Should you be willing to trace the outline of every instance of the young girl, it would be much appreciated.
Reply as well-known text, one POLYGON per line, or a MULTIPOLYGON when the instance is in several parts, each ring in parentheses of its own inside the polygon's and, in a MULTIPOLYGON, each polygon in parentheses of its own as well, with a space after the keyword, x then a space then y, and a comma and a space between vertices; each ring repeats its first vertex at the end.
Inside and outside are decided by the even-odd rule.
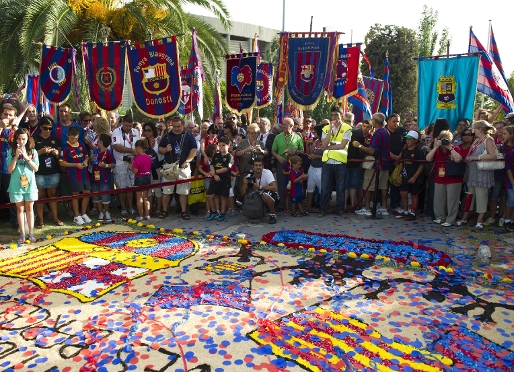
POLYGON ((297 217, 297 206, 301 216, 306 216, 309 214, 303 210, 302 201, 303 203, 303 191, 302 182, 307 179, 308 175, 302 172, 302 167, 303 161, 301 157, 297 156, 293 156, 290 160, 291 168, 289 175, 289 179, 291 183, 290 196, 291 203, 292 207, 292 217, 297 217))
MULTIPOLYGON (((148 148, 148 140, 138 140, 135 144, 135 150, 136 154, 135 157, 128 167, 135 175, 135 179, 134 186, 143 186, 151 184, 151 168, 152 160, 150 156, 145 153, 145 149, 148 148)), ((147 190, 136 191, 136 199, 138 214, 137 221, 147 220, 151 219, 149 211, 150 209, 150 205, 147 196, 147 190)))
MULTIPOLYGON (((204 178, 204 184, 205 190, 208 190, 211 181, 210 170, 210 166, 211 160, 214 155, 218 150, 218 144, 211 144, 206 147, 205 153, 205 157, 202 158, 197 167, 199 173, 206 178, 204 178)), ((211 213, 208 203, 205 204, 207 209, 205 217, 208 218, 211 213)), ((216 210, 220 210, 219 198, 215 198, 216 210)))
POLYGON ((15 131, 13 141, 16 145, 7 155, 8 171, 11 176, 8 190, 11 202, 16 204, 17 216, 20 232, 20 236, 18 243, 22 244, 26 241, 25 234, 24 213, 25 213, 29 231, 28 232, 30 242, 37 242, 34 233, 34 214, 33 209, 34 201, 38 199, 38 192, 36 184, 35 175, 39 167, 39 162, 37 154, 33 147, 33 141, 29 141, 28 129, 21 128, 15 131))
MULTIPOLYGON (((284 191, 286 211, 284 212, 287 214, 291 213, 290 212, 290 199, 291 191, 290 193, 291 186, 289 177, 292 166, 291 161, 287 162, 289 163, 284 164, 282 171, 283 176, 284 174, 285 183, 285 187, 284 191)), ((288 159, 291 159, 292 157, 297 155, 297 149, 295 148, 289 148, 287 151, 287 155, 288 159)))

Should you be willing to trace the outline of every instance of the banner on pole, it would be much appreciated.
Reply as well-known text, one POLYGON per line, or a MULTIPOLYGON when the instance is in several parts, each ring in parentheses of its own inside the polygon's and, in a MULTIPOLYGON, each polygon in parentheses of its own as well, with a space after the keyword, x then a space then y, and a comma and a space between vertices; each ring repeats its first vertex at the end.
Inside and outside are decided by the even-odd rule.
POLYGON ((229 110, 239 115, 253 109, 257 102, 256 90, 257 84, 257 61, 258 53, 243 53, 239 54, 226 56, 226 103, 229 110))
POLYGON ((339 44, 339 53, 336 72, 336 80, 334 86, 334 91, 333 96, 338 99, 343 97, 347 97, 358 92, 358 85, 359 65, 361 48, 360 45, 352 46, 352 43, 346 46, 343 44, 339 44))
POLYGON ((47 99, 53 104, 59 104, 63 103, 68 99, 71 92, 74 60, 74 56, 73 49, 50 46, 43 44, 42 51, 39 80, 41 90, 47 99))

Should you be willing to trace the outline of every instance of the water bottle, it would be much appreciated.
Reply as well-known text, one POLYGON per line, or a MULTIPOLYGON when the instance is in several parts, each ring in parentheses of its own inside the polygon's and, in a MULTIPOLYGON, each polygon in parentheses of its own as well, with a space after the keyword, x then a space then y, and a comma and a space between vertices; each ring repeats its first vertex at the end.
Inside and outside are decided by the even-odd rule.
POLYGON ((477 255, 477 261, 479 265, 489 265, 491 261, 491 252, 489 247, 484 245, 481 245, 478 250, 477 255))
POLYGON ((93 165, 97 165, 98 163, 98 148, 94 148, 93 153, 92 159, 92 163, 93 165))

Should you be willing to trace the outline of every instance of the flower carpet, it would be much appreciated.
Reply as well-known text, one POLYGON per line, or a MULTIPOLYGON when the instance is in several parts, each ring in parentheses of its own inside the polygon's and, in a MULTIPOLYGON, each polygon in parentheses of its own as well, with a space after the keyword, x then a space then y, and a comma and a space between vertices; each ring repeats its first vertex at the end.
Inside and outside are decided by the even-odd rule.
POLYGON ((225 236, 141 226, 109 225, 50 238, 32 245, 0 250, 0 366, 2 371, 194 371, 211 372, 248 370, 271 371, 514 371, 514 291, 509 281, 486 286, 476 281, 447 255, 428 246, 392 241, 367 240, 344 235, 315 234, 304 231, 274 231, 254 241, 225 236))

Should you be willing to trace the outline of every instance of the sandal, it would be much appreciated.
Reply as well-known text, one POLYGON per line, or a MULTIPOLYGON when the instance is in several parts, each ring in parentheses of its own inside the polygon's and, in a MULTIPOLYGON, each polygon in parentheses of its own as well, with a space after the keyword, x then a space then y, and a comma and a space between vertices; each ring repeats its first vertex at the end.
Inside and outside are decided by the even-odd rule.
POLYGON ((29 239, 31 243, 35 243, 37 240, 34 234, 29 234, 29 239))
POLYGON ((18 238, 18 243, 20 244, 24 244, 26 241, 26 239, 24 235, 21 235, 19 239, 18 238))
POLYGON ((55 225, 58 226, 64 226, 64 223, 61 221, 55 221, 55 225))
POLYGON ((43 224, 38 223, 36 226, 37 229, 41 229, 45 227, 45 225, 43 224))
POLYGON ((302 212, 304 213, 300 213, 300 216, 308 216, 309 214, 309 212, 307 211, 302 212))
POLYGON ((293 213, 292 212, 291 217, 298 217, 298 214, 297 213, 293 213))
POLYGON ((168 216, 168 212, 167 211, 163 211, 159 213, 158 218, 160 219, 164 219, 168 216))
POLYGON ((468 221, 466 220, 460 220, 456 222, 456 226, 461 226, 466 225, 468 221))
POLYGON ((189 220, 190 218, 190 217, 186 212, 182 212, 181 214, 181 218, 185 220, 189 220))

